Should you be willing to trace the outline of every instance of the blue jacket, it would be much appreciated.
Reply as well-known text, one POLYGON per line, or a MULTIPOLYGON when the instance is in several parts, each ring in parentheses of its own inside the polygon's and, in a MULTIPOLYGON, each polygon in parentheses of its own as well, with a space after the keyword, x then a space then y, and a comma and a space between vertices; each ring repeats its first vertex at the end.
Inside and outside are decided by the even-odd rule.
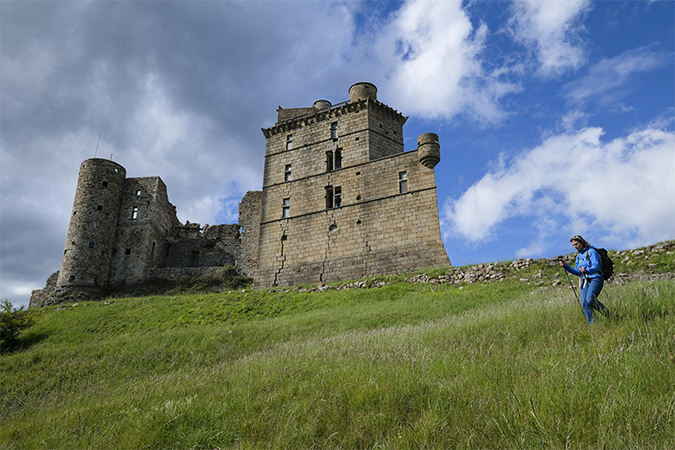
POLYGON ((579 270, 580 267, 584 267, 585 271, 583 275, 590 278, 602 277, 602 272, 601 259, 599 254, 595 248, 591 246, 581 250, 576 257, 575 263, 575 267, 573 268, 566 264, 564 266, 567 271, 577 276, 583 276, 579 270))

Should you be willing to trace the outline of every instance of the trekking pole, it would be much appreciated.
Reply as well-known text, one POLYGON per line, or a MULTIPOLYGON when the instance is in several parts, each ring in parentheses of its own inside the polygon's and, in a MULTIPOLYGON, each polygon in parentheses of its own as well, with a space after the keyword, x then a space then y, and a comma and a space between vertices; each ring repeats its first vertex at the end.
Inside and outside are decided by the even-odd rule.
MULTIPOLYGON (((579 298, 568 274, 564 267, 562 267, 563 271, 565 274, 577 300, 579 304, 582 309, 582 314, 583 312, 583 305, 581 305, 580 300, 579 298)), ((584 316, 585 318, 585 314, 584 312, 584 316)))

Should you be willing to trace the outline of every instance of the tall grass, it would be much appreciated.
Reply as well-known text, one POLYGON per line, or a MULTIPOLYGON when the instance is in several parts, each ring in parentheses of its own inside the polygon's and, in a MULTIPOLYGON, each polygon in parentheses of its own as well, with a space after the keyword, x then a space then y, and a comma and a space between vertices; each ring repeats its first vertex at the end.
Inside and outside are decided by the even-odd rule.
POLYGON ((511 282, 457 287, 394 283, 378 289, 305 293, 283 292, 140 298, 44 310, 39 323, 24 339, 28 346, 2 355, 0 372, 0 448, 222 448, 479 448, 675 449, 675 282, 658 281, 606 287, 602 298, 614 315, 588 326, 570 289, 542 289, 511 282))

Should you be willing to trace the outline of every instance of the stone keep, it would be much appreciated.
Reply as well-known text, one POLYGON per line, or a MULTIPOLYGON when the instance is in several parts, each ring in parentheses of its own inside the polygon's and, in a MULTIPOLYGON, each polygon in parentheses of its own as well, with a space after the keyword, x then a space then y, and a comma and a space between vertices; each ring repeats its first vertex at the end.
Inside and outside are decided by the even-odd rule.
POLYGON ((362 82, 350 86, 349 101, 334 106, 326 100, 318 100, 311 108, 278 109, 278 121, 273 127, 264 129, 266 148, 258 246, 257 269, 254 278, 254 287, 326 282, 396 273, 450 264, 440 236, 434 167, 441 159, 437 134, 427 133, 418 137, 418 149, 404 153, 402 127, 408 118, 377 100, 377 89, 372 83, 362 82))

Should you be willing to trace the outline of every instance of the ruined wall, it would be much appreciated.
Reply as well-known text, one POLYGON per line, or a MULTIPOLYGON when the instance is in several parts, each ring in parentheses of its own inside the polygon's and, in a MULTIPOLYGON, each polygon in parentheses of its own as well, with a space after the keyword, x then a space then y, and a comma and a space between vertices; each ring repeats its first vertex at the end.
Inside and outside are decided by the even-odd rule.
POLYGON ((249 191, 244 196, 239 205, 239 225, 241 226, 240 253, 237 263, 237 268, 241 274, 249 277, 253 277, 258 265, 258 259, 261 211, 262 209, 262 191, 249 191))
POLYGON ((51 275, 47 280, 44 288, 37 290, 32 290, 29 304, 29 308, 43 307, 49 305, 52 298, 57 288, 57 282, 59 274, 59 270, 51 275))
POLYGON ((176 217, 175 207, 169 202, 166 186, 159 177, 142 177, 126 179, 124 184, 113 257, 110 272, 110 284, 116 284, 137 283, 145 279, 145 272, 148 268, 167 265, 168 249, 167 239, 173 235, 174 229, 181 224, 176 217))
POLYGON ((169 281, 174 282, 184 277, 191 278, 198 278, 207 277, 218 278, 223 272, 223 267, 167 267, 165 268, 150 268, 146 273, 148 280, 157 281, 169 281))
POLYGON ((169 201, 166 186, 159 177, 125 178, 126 170, 120 165, 108 160, 94 158, 84 161, 81 165, 68 235, 60 270, 50 277, 44 289, 32 291, 30 304, 32 308, 68 301, 98 298, 130 285, 137 285, 149 280, 172 280, 179 276, 210 276, 214 273, 220 274, 224 265, 236 265, 240 257, 240 237, 238 224, 207 226, 202 230, 198 224, 181 224, 176 215, 176 209, 169 201))
POLYGON ((233 224, 205 226, 203 230, 200 230, 199 224, 189 224, 180 228, 179 237, 169 240, 169 246, 166 267, 174 268, 187 267, 221 267, 227 265, 235 265, 240 252, 240 240, 239 225, 233 224))

